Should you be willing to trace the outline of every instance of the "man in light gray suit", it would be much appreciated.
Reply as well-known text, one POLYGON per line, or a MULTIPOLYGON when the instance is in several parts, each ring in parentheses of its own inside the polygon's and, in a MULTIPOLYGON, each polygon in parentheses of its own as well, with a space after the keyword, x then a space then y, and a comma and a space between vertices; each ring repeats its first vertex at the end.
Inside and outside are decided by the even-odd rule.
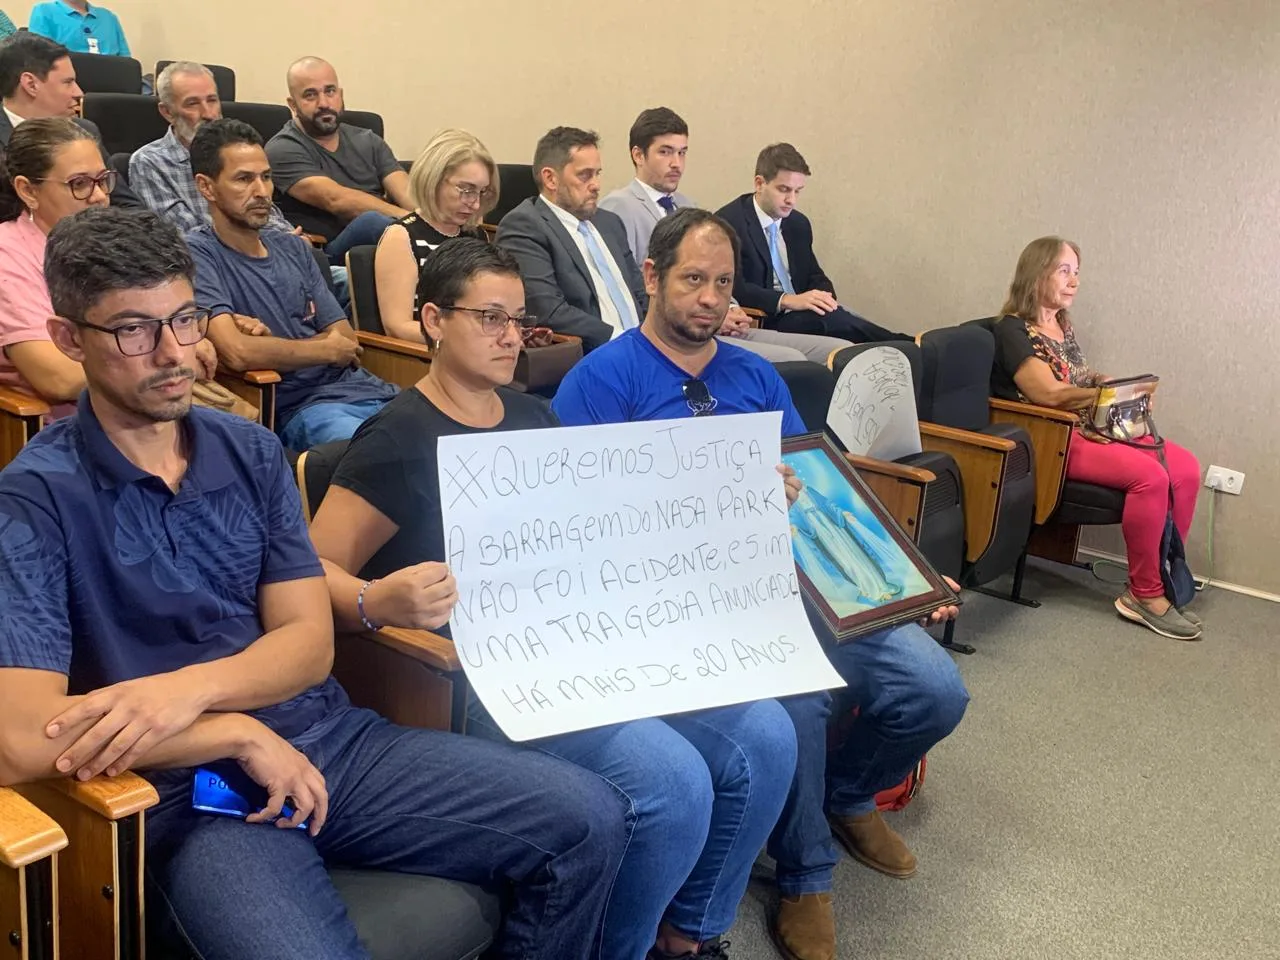
POLYGON ((614 214, 598 209, 601 167, 597 133, 570 127, 555 127, 538 141, 532 166, 540 188, 539 196, 522 202, 501 219, 495 241, 513 254, 520 265, 529 313, 558 333, 582 337, 584 352, 608 342, 617 335, 640 324, 648 305, 643 278, 629 247, 622 221, 614 214))
MULTIPOLYGON (((646 260, 650 234, 659 221, 679 208, 697 206, 692 200, 677 191, 685 169, 688 140, 687 123, 670 108, 658 107, 643 111, 632 125, 629 138, 631 158, 637 175, 631 182, 607 195, 600 203, 601 209, 617 214, 625 226, 628 243, 637 263, 646 260)), ((735 303, 729 310, 720 337, 775 362, 811 360, 825 365, 830 354, 849 345, 848 341, 824 336, 780 332, 752 327, 750 319, 735 303)))

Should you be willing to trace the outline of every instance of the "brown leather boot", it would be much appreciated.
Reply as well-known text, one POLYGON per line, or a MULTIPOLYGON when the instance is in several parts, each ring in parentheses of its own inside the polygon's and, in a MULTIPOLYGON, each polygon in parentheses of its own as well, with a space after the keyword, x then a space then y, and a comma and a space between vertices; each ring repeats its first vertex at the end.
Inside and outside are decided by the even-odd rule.
POLYGON ((834 834, 852 857, 875 870, 896 878, 908 878, 916 872, 918 862, 903 840, 887 823, 878 810, 870 813, 852 817, 830 816, 829 821, 834 834))
POLYGON ((831 893, 816 893, 781 898, 777 911, 770 917, 769 930, 776 947, 787 960, 835 960, 835 927, 831 893))

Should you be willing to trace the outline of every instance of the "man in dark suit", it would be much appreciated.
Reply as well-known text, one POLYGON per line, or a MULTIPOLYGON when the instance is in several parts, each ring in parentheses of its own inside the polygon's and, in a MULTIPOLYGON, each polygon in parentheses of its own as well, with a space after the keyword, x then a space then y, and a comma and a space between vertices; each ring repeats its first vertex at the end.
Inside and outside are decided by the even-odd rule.
POLYGON ((569 127, 555 127, 539 140, 532 165, 541 195, 523 202, 502 218, 495 241, 512 253, 520 264, 529 312, 558 333, 582 337, 584 351, 600 346, 626 330, 640 325, 648 304, 642 275, 631 252, 623 221, 615 214, 599 209, 601 163, 596 133, 569 127))
POLYGON ((813 250, 813 233, 810 221, 794 207, 811 171, 801 154, 788 142, 766 146, 757 159, 753 193, 744 194, 720 209, 717 214, 733 226, 741 241, 741 265, 735 281, 734 296, 742 306, 765 312, 766 326, 785 332, 825 334, 859 343, 913 338, 887 330, 844 308, 836 298, 832 282, 823 271, 813 250))
MULTIPOLYGON (((7 146, 14 127, 29 119, 69 117, 95 137, 102 153, 104 164, 109 166, 109 158, 102 148, 101 134, 96 124, 77 115, 83 93, 76 80, 75 70, 67 48, 44 37, 27 32, 19 32, 0 43, 0 97, 4 98, 0 114, 0 149, 7 146)), ((111 206, 142 210, 143 206, 121 178, 111 193, 111 206)))

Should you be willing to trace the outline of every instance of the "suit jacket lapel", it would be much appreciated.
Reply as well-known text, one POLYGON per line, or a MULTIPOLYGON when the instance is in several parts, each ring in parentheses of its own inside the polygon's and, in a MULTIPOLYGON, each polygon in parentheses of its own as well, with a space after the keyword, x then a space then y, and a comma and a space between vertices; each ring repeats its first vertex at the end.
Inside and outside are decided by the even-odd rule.
POLYGON ((575 240, 568 235, 565 226, 548 206, 535 197, 531 201, 552 235, 559 241, 581 274, 593 297, 595 293, 595 288, 587 265, 576 244, 575 240))
POLYGON ((629 186, 630 193, 639 201, 641 206, 652 219, 656 222, 660 221, 665 215, 660 210, 651 200, 640 184, 633 178, 629 186))
POLYGON ((743 219, 746 226, 747 237, 746 242, 751 244, 765 265, 767 276, 772 279, 772 263, 764 233, 755 210, 753 194, 748 194, 739 199, 743 209, 743 219))

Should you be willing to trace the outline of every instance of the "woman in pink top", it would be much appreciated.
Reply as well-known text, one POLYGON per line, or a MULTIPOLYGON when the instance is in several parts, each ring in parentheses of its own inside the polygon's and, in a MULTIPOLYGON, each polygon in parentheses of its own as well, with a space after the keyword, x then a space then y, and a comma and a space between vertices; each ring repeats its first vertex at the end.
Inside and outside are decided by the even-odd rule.
MULTIPOLYGON (((61 219, 93 206, 106 206, 118 175, 105 167, 97 142, 82 128, 65 118, 27 120, 14 130, 0 168, 0 384, 19 387, 37 395, 50 404, 53 418, 68 414, 86 384, 80 364, 66 357, 51 341, 46 326, 53 313, 43 272, 46 236, 61 219)), ((217 354, 204 343, 203 376, 212 376, 217 354)))

